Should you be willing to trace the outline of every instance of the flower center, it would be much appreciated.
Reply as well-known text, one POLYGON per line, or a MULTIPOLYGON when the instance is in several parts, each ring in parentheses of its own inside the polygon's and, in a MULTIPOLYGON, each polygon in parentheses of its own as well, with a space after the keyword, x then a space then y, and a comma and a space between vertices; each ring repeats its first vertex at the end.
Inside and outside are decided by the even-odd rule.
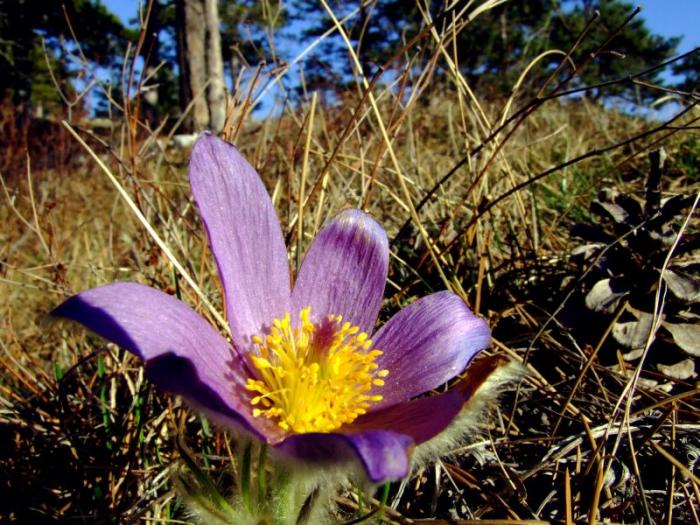
POLYGON ((267 335, 252 337, 259 353, 249 353, 249 359, 258 372, 259 379, 248 379, 246 389, 257 394, 251 400, 254 418, 262 416, 275 421, 283 430, 297 433, 316 432, 330 432, 366 413, 369 406, 381 400, 383 396, 369 393, 373 386, 381 387, 389 370, 380 370, 375 361, 383 352, 372 348, 372 340, 357 327, 342 321, 342 316, 331 316, 316 324, 310 320, 310 306, 300 312, 300 326, 293 328, 289 313, 281 319, 275 319, 267 335))

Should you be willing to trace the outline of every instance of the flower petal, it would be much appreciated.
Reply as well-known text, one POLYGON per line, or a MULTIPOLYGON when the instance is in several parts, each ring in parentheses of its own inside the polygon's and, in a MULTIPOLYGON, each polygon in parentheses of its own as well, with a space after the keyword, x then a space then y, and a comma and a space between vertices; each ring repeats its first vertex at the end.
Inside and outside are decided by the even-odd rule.
POLYGON ((341 430, 354 432, 363 431, 389 430, 410 436, 414 441, 418 445, 436 436, 449 426, 460 413, 467 402, 471 400, 476 392, 490 379, 495 372, 509 362, 501 356, 488 356, 477 360, 468 367, 466 375, 462 378, 446 392, 432 396, 414 399, 383 408, 378 409, 361 416, 341 430))
POLYGON ((72 297, 56 308, 52 313, 78 322, 105 338, 133 353, 146 362, 147 376, 158 386, 182 396, 197 406, 206 410, 214 419, 234 428, 243 428, 259 436, 264 428, 259 420, 253 419, 245 385, 248 376, 242 359, 225 339, 212 328, 207 321, 179 300, 155 289, 136 283, 115 283, 86 291, 72 297))
POLYGON ((376 221, 360 210, 350 209, 342 212, 324 227, 314 240, 306 254, 292 293, 292 299, 295 312, 310 305, 313 318, 319 319, 331 314, 343 316, 343 320, 360 327, 362 331, 371 334, 380 308, 388 271, 388 243, 386 233, 376 221))
POLYGON ((284 454, 302 462, 326 465, 346 462, 359 459, 370 482, 379 483, 401 479, 408 474, 413 441, 409 436, 390 431, 369 431, 356 433, 312 433, 292 435, 275 447, 284 454))
POLYGON ((191 188, 205 225, 224 289, 228 318, 236 345, 243 351, 248 348, 250 336, 261 333, 264 327, 290 310, 290 281, 287 254, 279 222, 266 189, 255 170, 234 147, 206 133, 196 143, 191 156, 190 169, 191 188))
POLYGON ((440 394, 411 400, 387 407, 378 409, 361 416, 347 427, 348 430, 365 431, 387 429, 410 436, 416 444, 422 443, 438 434, 450 424, 459 413, 466 400, 456 388, 440 394))
POLYGON ((490 338, 490 330, 484 321, 472 313, 461 299, 453 293, 445 291, 436 293, 420 299, 400 311, 385 324, 374 337, 374 347, 384 352, 376 361, 380 368, 390 370, 381 391, 383 398, 378 407, 396 404, 437 387, 460 373, 477 353, 488 345, 490 338))

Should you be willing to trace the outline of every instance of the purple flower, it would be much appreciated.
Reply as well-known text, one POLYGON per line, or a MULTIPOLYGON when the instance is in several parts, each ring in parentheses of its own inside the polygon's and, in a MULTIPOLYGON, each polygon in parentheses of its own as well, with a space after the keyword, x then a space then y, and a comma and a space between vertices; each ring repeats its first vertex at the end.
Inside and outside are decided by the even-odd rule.
POLYGON ((137 283, 116 283, 82 292, 57 307, 53 314, 73 319, 144 360, 147 377, 163 389, 180 395, 220 424, 247 433, 273 446, 280 454, 306 462, 331 463, 360 459, 369 481, 395 480, 408 474, 412 448, 436 436, 452 422, 474 390, 463 385, 430 397, 414 398, 437 387, 459 374, 479 351, 489 344, 490 329, 452 292, 439 292, 413 302, 373 333, 382 300, 388 269, 388 244, 385 230, 367 214, 353 209, 340 213, 321 230, 306 254, 293 288, 290 284, 289 263, 278 218, 260 177, 235 147, 207 134, 195 144, 190 165, 191 187, 205 225, 224 289, 226 310, 233 342, 229 342, 188 306, 163 292, 137 283))

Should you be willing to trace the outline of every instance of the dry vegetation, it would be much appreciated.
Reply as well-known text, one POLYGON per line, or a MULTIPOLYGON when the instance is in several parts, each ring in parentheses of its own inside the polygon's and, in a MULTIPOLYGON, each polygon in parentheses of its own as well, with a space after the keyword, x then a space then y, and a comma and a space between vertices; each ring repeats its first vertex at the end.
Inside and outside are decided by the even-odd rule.
MULTIPOLYGON (((488 320, 494 331, 492 350, 524 363, 530 372, 515 391, 507 392, 480 437, 404 483, 390 486, 385 523, 464 523, 477 518, 540 522, 698 522, 698 377, 664 374, 654 344, 657 338, 672 342, 655 324, 635 357, 611 335, 615 324, 631 306, 625 297, 610 316, 584 314, 591 265, 573 257, 574 248, 585 243, 570 234, 573 223, 603 224, 590 207, 598 191, 606 186, 643 201, 650 150, 663 146, 669 155, 661 196, 698 195, 697 97, 683 100, 687 111, 670 124, 627 116, 575 97, 557 97, 567 86, 541 83, 543 97, 485 102, 470 93, 457 73, 444 85, 435 85, 430 68, 420 72, 399 70, 394 85, 352 89, 327 106, 312 97, 265 120, 251 116, 246 88, 232 102, 227 134, 261 172, 279 212, 294 266, 322 222, 346 206, 361 206, 376 216, 392 238, 392 265, 383 316, 430 290, 451 288, 488 320)), ((20 149, 5 163, 3 204, 0 208, 0 365, 0 517, 22 523, 187 523, 186 514, 170 480, 186 456, 207 470, 224 491, 235 482, 235 442, 176 400, 146 383, 139 361, 78 327, 49 319, 50 310, 75 291, 119 280, 139 281, 176 294, 195 307, 201 302, 89 152, 63 127, 57 126, 42 137, 47 152, 69 142, 71 155, 25 159, 20 149)), ((165 147, 126 110, 109 134, 96 135, 75 121, 70 124, 212 302, 220 306, 219 280, 186 182, 187 153, 165 147)), ((694 203, 690 202, 669 225, 674 234, 698 243, 694 203)), ((346 521, 357 511, 357 493, 350 489, 337 500, 346 521)), ((648 290, 657 300, 666 296, 662 277, 648 290)), ((446 48, 435 45, 435 64, 445 67, 446 48)), ((655 311, 655 320, 664 315, 663 303, 655 311)))

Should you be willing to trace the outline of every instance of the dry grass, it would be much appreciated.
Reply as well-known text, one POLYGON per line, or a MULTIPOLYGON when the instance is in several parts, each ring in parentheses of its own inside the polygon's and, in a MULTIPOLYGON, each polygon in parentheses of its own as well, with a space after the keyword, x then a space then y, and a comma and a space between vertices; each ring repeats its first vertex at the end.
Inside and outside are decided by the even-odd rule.
MULTIPOLYGON (((322 223, 345 206, 362 206, 380 220, 393 240, 390 280, 382 316, 430 290, 450 288, 461 296, 495 328, 493 350, 525 363, 531 372, 516 391, 507 394, 480 442, 470 443, 436 465, 391 488, 385 523, 468 523, 473 519, 561 522, 698 522, 697 432, 698 388, 692 381, 671 380, 669 392, 639 382, 633 363, 606 359, 553 315, 565 300, 561 280, 581 276, 568 259, 573 243, 568 230, 574 220, 590 220, 589 201, 604 184, 639 194, 643 180, 630 176, 647 171, 646 152, 661 140, 677 163, 698 152, 689 130, 699 113, 692 108, 671 126, 627 116, 575 98, 480 102, 455 70, 443 86, 431 81, 436 64, 450 70, 445 33, 424 35, 436 60, 407 84, 398 67, 393 89, 358 78, 358 89, 339 94, 339 103, 327 108, 312 98, 262 121, 250 115, 246 88, 232 104, 228 133, 263 176, 282 221, 293 267, 322 223)), ((0 324, 0 451, 0 516, 17 522, 186 523, 185 511, 169 480, 186 443, 221 486, 230 487, 235 477, 229 459, 234 442, 194 413, 144 381, 141 365, 130 355, 72 325, 55 323, 46 314, 75 291, 119 280, 139 281, 176 294, 211 318, 199 294, 185 280, 93 159, 74 155, 69 168, 26 169, 24 176, 5 177, 4 205, 0 208, 0 324)), ((216 271, 186 182, 187 153, 165 149, 126 115, 109 136, 100 138, 81 128, 77 129, 207 299, 220 309, 221 296, 216 271)), ((698 192, 698 173, 688 164, 665 190, 670 194, 698 192)), ((337 501, 346 512, 357 508, 356 493, 349 492, 337 501)), ((595 328, 604 334, 600 347, 610 336, 606 326, 595 328)), ((684 234, 698 232, 695 219, 684 234)))

